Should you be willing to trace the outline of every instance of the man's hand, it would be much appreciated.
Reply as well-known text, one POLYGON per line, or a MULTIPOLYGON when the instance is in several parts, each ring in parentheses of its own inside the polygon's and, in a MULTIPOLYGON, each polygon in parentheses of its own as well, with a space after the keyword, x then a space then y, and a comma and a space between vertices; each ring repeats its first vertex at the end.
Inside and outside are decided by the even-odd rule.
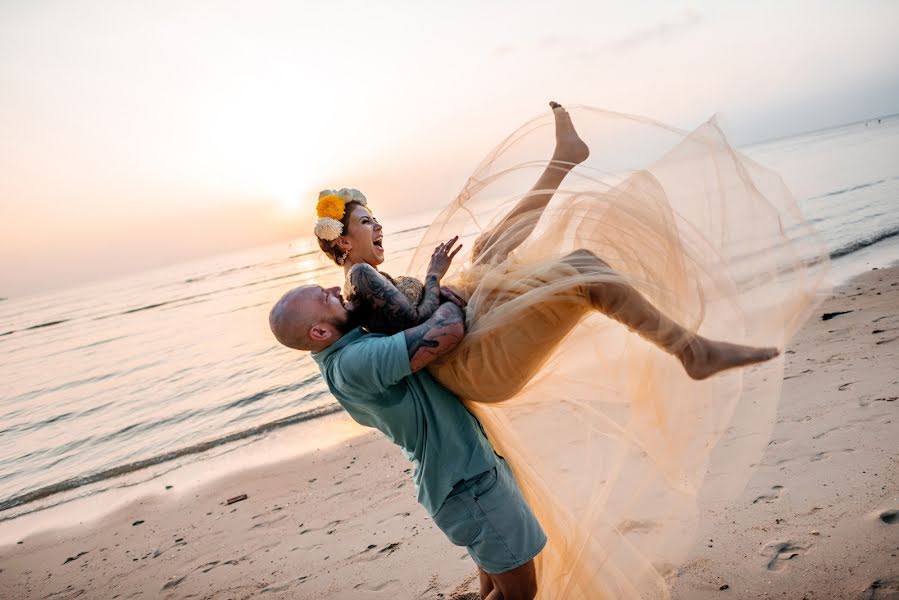
POLYGON ((464 337, 464 316, 461 308, 452 302, 446 302, 439 307, 429 319, 417 326, 404 331, 405 339, 412 372, 419 371, 438 358, 455 349, 464 337))

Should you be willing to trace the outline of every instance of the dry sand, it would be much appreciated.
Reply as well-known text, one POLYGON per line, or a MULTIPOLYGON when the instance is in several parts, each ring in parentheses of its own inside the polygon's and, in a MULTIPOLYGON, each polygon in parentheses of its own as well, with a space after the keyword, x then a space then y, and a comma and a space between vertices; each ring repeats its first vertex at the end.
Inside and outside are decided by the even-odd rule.
MULTIPOLYGON (((472 564, 464 549, 451 546, 415 502, 408 464, 391 444, 374 432, 354 439, 351 444, 228 476, 199 488, 165 490, 124 507, 96 522, 34 535, 0 549, 0 598, 251 598, 476 598, 472 564), (225 501, 242 493, 248 498, 227 506, 225 501)), ((692 554, 672 582, 673 598, 899 598, 899 496, 897 472, 899 441, 899 268, 870 271, 835 292, 789 347, 784 392, 773 437, 759 468, 743 495, 726 512, 707 515, 692 554), (822 313, 851 311, 822 321, 822 313)))
POLYGON ((683 599, 726 598, 725 591, 738 598, 846 598, 899 600, 899 415, 899 268, 871 270, 838 289, 788 347, 783 394, 769 447, 744 493, 731 508, 718 515, 708 515, 691 556, 673 583, 672 598, 683 599))

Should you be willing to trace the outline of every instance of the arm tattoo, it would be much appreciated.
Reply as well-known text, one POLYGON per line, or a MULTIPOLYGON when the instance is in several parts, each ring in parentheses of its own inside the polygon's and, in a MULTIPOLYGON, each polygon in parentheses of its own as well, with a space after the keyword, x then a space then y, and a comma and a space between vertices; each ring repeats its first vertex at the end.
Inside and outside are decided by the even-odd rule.
POLYGON ((423 368, 436 359, 454 349, 461 341, 464 336, 464 318, 462 310, 453 303, 443 303, 427 321, 404 332, 410 363, 411 370, 415 372, 423 368))
POLYGON ((426 279, 421 302, 416 306, 388 280, 370 265, 362 264, 354 267, 349 279, 354 289, 354 301, 364 308, 365 315, 364 324, 370 331, 382 333, 395 333, 419 325, 431 316, 440 304, 439 280, 430 274, 426 279))

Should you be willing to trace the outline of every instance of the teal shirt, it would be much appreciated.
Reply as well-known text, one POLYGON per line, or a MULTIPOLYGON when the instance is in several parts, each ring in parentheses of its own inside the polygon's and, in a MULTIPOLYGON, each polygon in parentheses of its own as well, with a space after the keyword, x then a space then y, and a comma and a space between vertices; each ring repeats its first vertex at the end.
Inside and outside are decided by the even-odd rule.
POLYGON ((470 478, 497 465, 497 456, 475 417, 467 411, 455 395, 439 384, 424 370, 412 374, 405 339, 402 332, 389 336, 365 332, 360 327, 345 335, 327 349, 312 354, 331 392, 354 420, 363 425, 376 428, 401 447, 414 466, 413 474, 418 500, 432 517, 439 510, 453 486, 461 480, 470 478))

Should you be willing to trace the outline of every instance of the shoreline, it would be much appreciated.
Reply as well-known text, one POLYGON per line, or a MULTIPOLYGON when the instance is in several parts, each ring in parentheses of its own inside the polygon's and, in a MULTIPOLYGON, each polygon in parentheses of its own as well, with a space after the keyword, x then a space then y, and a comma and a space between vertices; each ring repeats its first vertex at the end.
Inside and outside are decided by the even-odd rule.
MULTIPOLYGON (((51 520, 42 531, 0 545, 0 596, 28 598, 63 592, 65 596, 112 597, 140 590, 151 597, 250 597, 261 594, 287 598, 392 598, 471 598, 473 566, 464 549, 449 544, 414 499, 408 464, 395 447, 377 432, 358 428, 352 436, 297 456, 242 466, 241 470, 210 478, 202 461, 190 466, 196 473, 165 491, 166 476, 149 483, 159 491, 116 504, 107 501, 94 521, 83 509, 100 497, 60 510, 68 519, 51 520), (248 498, 228 505, 227 500, 244 494, 248 498)), ((775 429, 765 457, 739 500, 719 514, 705 514, 693 551, 671 582, 673 598, 704 598, 723 593, 723 585, 738 597, 771 595, 816 598, 858 596, 868 590, 899 591, 898 549, 894 540, 899 530, 896 459, 894 444, 899 432, 897 376, 890 367, 899 361, 899 265, 864 272, 837 288, 788 346, 784 386, 775 429), (823 313, 849 311, 823 322, 823 313)), ((46 521, 50 510, 29 515, 46 521)), ((284 432, 312 431, 310 426, 284 432)))
POLYGON ((95 491, 89 488, 111 481, 106 480, 60 493, 59 503, 0 522, 0 549, 29 536, 38 535, 54 529, 70 527, 72 523, 86 525, 101 520, 122 507, 157 495, 172 495, 170 490, 194 490, 271 465, 296 459, 313 452, 333 448, 368 433, 367 429, 353 422, 343 410, 309 422, 268 433, 263 437, 250 438, 219 447, 218 451, 182 464, 174 460, 115 478, 116 486, 95 491))

